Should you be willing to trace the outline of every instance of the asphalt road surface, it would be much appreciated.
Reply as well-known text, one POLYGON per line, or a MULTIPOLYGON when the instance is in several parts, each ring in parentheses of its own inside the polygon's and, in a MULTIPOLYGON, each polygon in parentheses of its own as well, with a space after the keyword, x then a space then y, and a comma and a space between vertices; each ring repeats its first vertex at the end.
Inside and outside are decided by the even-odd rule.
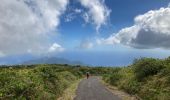
POLYGON ((117 96, 113 94, 113 93, 106 89, 106 87, 100 82, 100 78, 98 77, 93 76, 93 77, 88 78, 90 79, 85 79, 81 81, 78 87, 76 95, 78 95, 73 99, 76 100, 122 100, 117 96))

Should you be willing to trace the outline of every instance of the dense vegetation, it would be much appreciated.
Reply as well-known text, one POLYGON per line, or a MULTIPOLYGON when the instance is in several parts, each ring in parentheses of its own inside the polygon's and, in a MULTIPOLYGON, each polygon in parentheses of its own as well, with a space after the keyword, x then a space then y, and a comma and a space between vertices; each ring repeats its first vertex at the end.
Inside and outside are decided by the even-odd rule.
POLYGON ((69 86, 75 81, 82 77, 83 77, 84 73, 88 71, 92 72, 90 73, 99 74, 96 72, 103 73, 108 71, 103 70, 99 70, 102 68, 93 68, 94 69, 95 70, 91 70, 92 68, 87 67, 74 66, 64 65, 58 65, 52 64, 54 65, 32 65, 24 66, 26 65, 6 66, 1 66, 0 71, 0 99, 23 99, 21 100, 30 99, 35 99, 52 100, 58 98, 68 86, 69 86))
POLYGON ((103 78, 104 80, 114 86, 117 86, 118 88, 123 90, 129 93, 130 94, 136 95, 145 100, 169 100, 170 98, 170 58, 165 59, 161 60, 163 59, 144 58, 140 58, 142 59, 136 59, 133 64, 127 67, 119 68, 113 68, 112 74, 105 74, 103 78))
POLYGON ((121 89, 132 95, 136 95, 145 100, 169 100, 170 96, 170 58, 164 59, 143 58, 139 59, 136 59, 133 64, 127 67, 116 67, 112 68, 100 67, 93 67, 71 66, 66 64, 64 65, 51 64, 35 65, 27 65, 5 66, 0 66, 0 100, 9 100, 13 99, 26 100, 38 99, 49 100, 53 100, 61 96, 65 89, 66 89, 72 84, 76 81, 84 76, 86 72, 90 72, 91 74, 98 75, 103 75, 103 79, 108 83, 121 89))

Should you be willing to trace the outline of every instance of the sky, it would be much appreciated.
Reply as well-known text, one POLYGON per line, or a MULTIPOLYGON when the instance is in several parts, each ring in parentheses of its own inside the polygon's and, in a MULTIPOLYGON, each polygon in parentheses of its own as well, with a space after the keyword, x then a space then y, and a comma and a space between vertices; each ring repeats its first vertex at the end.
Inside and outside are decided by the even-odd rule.
POLYGON ((86 64, 96 66, 125 66, 131 64, 135 58, 147 57, 162 58, 170 57, 170 0, 1 0, 0 7, 0 64, 18 64, 28 60, 41 58, 46 57, 54 57, 63 58, 74 61, 80 61, 86 64))

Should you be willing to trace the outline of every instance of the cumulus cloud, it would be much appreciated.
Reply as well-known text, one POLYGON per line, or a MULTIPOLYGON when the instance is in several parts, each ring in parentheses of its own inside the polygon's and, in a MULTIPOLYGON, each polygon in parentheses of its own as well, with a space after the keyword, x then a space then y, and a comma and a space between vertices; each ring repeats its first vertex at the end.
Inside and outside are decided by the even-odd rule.
POLYGON ((168 8, 161 8, 158 10, 152 10, 142 15, 137 15, 139 16, 135 17, 134 22, 135 22, 133 26, 124 28, 119 31, 118 33, 114 34, 108 38, 106 39, 102 39, 98 40, 98 43, 113 44, 118 43, 122 44, 136 48, 145 48, 143 49, 152 48, 170 48, 170 7, 166 7, 168 8))
POLYGON ((39 53, 47 51, 52 43, 50 43, 49 38, 49 32, 53 30, 58 26, 60 22, 60 18, 61 14, 63 14, 66 9, 66 7, 70 0, 21 0, 1 0, 0 7, 0 55, 6 55, 22 53, 28 53, 26 52, 33 53, 39 53))
POLYGON ((79 0, 82 6, 83 6, 88 9, 88 11, 86 14, 85 12, 83 16, 86 22, 94 22, 92 23, 96 25, 96 28, 97 32, 101 26, 102 25, 106 24, 107 21, 111 11, 112 10, 108 9, 104 2, 104 0, 79 0))
POLYGON ((49 48, 48 52, 49 50, 49 53, 57 52, 61 52, 64 51, 64 48, 60 45, 56 43, 55 43, 49 48))

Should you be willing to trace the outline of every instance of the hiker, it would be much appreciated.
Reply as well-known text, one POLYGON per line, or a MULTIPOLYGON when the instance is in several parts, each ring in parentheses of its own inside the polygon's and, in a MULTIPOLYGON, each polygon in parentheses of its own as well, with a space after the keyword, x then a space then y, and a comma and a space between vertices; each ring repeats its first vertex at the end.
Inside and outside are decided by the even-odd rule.
POLYGON ((87 72, 86 73, 87 80, 89 78, 90 74, 91 73, 87 72))

